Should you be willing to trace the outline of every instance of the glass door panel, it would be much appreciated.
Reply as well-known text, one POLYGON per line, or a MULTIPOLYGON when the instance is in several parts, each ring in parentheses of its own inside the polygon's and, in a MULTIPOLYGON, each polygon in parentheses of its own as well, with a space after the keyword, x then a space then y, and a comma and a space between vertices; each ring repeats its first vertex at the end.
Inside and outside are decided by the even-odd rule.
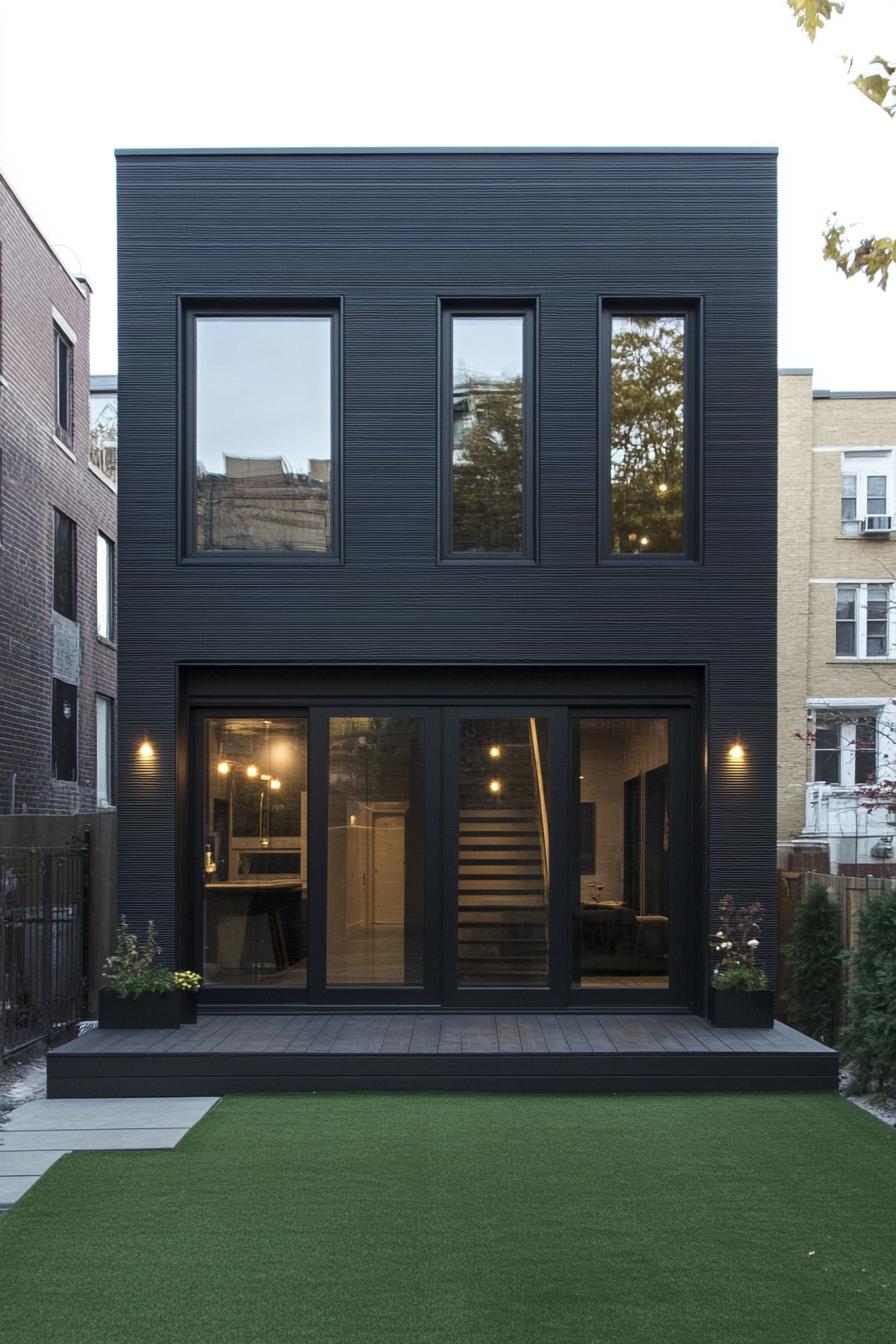
POLYGON ((609 717, 579 718, 573 732, 578 765, 578 902, 574 904, 573 951, 573 982, 580 987, 623 990, 669 989, 670 918, 669 721, 666 717, 609 717))
POLYGON ((548 919, 550 884, 549 784, 549 734, 547 717, 468 717, 459 719, 457 801, 457 981, 459 988, 548 986, 548 919))
POLYGON ((424 871, 424 721, 422 717, 351 716, 329 718, 328 748, 326 976, 328 986, 422 986, 424 975, 423 941, 424 871))
POLYGON ((207 719, 205 733, 205 790, 203 839, 204 977, 206 985, 305 986, 307 979, 307 778, 308 774, 307 723, 306 719, 245 717, 207 719))

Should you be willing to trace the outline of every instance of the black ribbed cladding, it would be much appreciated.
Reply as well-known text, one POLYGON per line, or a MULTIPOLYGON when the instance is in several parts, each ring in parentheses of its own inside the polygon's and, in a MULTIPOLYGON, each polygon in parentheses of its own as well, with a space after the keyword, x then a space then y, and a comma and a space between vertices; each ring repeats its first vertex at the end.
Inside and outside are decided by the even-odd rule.
POLYGON ((710 750, 708 842, 710 892, 774 902, 776 297, 775 158, 773 152, 487 154, 149 154, 119 158, 120 356, 120 892, 122 908, 139 924, 152 915, 172 947, 175 904, 175 716, 178 667, 196 664, 706 664, 710 750), (331 298, 344 304, 344 565, 178 565, 177 561, 178 298, 331 298), (637 569, 597 565, 597 304, 599 296, 703 298, 704 364, 703 564, 637 569), (538 566, 437 564, 437 300, 479 297, 535 297, 540 312, 538 566), (726 772, 723 749, 739 733, 748 750, 749 769, 737 780, 726 772), (134 757, 145 732, 158 749, 151 771, 134 757))

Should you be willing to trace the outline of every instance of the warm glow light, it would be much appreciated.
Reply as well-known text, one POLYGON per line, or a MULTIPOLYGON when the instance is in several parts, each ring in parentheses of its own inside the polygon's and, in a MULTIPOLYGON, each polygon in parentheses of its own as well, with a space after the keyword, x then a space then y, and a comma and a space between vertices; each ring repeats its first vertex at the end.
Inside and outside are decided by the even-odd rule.
POLYGON ((489 780, 488 788, 491 793, 496 795, 501 792, 502 786, 500 780, 496 779, 489 780))
POLYGON ((745 760, 745 750, 740 741, 737 741, 730 746, 727 753, 729 761, 738 762, 745 760))
POLYGON ((491 745, 488 750, 488 754, 491 759, 500 759, 501 755, 501 748, 497 745, 491 745))
POLYGON ((266 773, 262 773, 260 777, 262 781, 270 781, 271 775, 266 773))
POLYGON ((640 546, 645 547, 649 544, 649 538, 645 536, 642 536, 639 542, 640 546))
POLYGON ((270 786, 271 790, 276 791, 281 790, 281 782, 279 778, 273 777, 270 781, 270 786))
POLYGON ((225 776, 231 772, 231 766, 229 762, 225 760, 220 760, 217 766, 218 773, 225 776))
POLYGON ((666 482, 661 482, 658 487, 659 493, 664 494, 668 492, 669 487, 666 482))
POLYGON ((154 758, 155 754, 154 748, 148 740, 144 740, 138 749, 138 756, 144 760, 150 760, 154 758))
POLYGON ((248 778, 254 779, 259 775, 258 766, 251 764, 246 767, 246 774, 248 778))
POLYGON ((356 815, 351 813, 349 820, 351 826, 356 826, 356 815))

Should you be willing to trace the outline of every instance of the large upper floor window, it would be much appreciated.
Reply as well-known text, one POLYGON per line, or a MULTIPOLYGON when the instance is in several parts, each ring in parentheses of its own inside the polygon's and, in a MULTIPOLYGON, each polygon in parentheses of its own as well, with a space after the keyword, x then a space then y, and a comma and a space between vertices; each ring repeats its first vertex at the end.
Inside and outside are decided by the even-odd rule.
POLYGON ((835 653, 837 657, 870 658, 888 658, 891 654, 890 619, 891 603, 891 585, 884 583, 837 584, 835 653))
POLYGON ((877 715, 873 713, 846 710, 816 710, 813 752, 813 781, 848 787, 873 783, 877 775, 877 715))
POLYGON ((534 557, 534 464, 535 460, 534 313, 530 307, 489 308, 467 305, 443 309, 442 434, 442 556, 449 559, 530 559, 534 557))
POLYGON ((601 397, 604 408, 602 430, 604 468, 601 477, 603 552, 606 557, 642 556, 689 557, 696 552, 696 461, 698 414, 696 342, 697 310, 692 305, 610 304, 603 307, 601 397))
POLYGON ((889 531, 890 519, 894 508, 893 454, 891 449, 843 452, 841 482, 841 525, 843 536, 856 536, 866 531, 872 532, 889 531))
POLYGON ((269 310, 192 312, 188 337, 192 400, 188 429, 191 444, 189 489, 193 500, 192 536, 186 549, 203 554, 242 553, 326 556, 335 553, 336 356, 337 322, 333 310, 269 310))
POLYGON ((53 607, 56 612, 73 621, 77 620, 77 591, 76 570, 77 556, 76 523, 62 511, 54 509, 54 532, 53 607))

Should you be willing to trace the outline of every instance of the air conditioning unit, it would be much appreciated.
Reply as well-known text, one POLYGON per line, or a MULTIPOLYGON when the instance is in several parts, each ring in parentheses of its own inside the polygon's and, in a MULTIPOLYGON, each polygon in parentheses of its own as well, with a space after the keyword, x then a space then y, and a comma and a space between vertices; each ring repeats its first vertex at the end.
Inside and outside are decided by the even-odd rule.
POLYGON ((861 535, 876 537, 890 535, 893 530, 893 520, 891 515, 870 515, 861 521, 861 535))

